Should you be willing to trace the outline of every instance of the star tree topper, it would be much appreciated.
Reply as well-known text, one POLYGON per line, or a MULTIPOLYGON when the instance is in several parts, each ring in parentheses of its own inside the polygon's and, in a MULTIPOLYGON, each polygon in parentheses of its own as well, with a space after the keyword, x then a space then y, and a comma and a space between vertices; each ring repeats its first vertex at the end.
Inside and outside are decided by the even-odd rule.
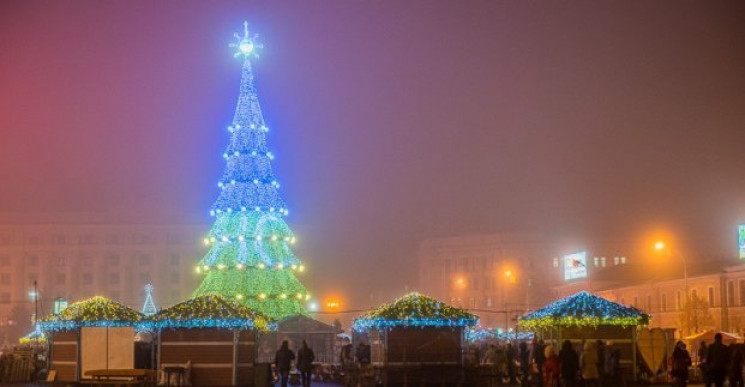
POLYGON ((258 58, 259 54, 258 51, 263 48, 263 44, 258 42, 259 34, 250 35, 247 21, 244 21, 244 32, 242 36, 237 33, 234 34, 235 42, 230 44, 230 47, 235 48, 235 57, 239 57, 243 56, 246 61, 252 57, 258 58))

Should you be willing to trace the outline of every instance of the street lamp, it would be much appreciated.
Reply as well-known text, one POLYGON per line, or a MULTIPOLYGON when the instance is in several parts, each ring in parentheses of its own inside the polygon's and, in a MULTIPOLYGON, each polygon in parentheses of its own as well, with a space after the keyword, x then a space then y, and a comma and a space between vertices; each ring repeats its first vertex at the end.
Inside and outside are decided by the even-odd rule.
MULTIPOLYGON (((687 260, 685 255, 678 253, 677 255, 679 256, 683 264, 684 285, 685 289, 685 301, 687 305, 690 301, 689 296, 688 273, 687 268, 687 260)), ((673 252, 670 247, 669 249, 664 241, 657 241, 654 245, 654 249, 658 251, 662 251, 666 252, 668 256, 672 256, 673 252)))
POLYGON ((505 330, 509 329, 509 313, 507 307, 507 299, 506 295, 507 289, 507 285, 511 283, 513 284, 516 283, 516 277, 514 272, 510 269, 506 269, 503 273, 504 279, 502 282, 502 303, 504 311, 505 317, 505 330))

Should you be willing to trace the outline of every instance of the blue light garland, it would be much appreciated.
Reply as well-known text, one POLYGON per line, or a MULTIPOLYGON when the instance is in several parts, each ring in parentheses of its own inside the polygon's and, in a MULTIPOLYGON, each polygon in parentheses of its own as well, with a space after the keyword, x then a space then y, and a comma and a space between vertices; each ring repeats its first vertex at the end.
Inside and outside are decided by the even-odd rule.
POLYGON ((519 317, 519 324, 524 327, 529 328, 555 326, 584 326, 617 325, 626 326, 645 325, 649 323, 649 316, 636 308, 612 302, 584 291, 582 291, 573 295, 550 304, 543 308, 519 317))
POLYGON ((466 327, 478 324, 478 316, 469 313, 462 309, 454 307, 418 293, 411 293, 367 313, 354 320, 353 328, 358 331, 363 331, 367 329, 388 329, 396 327, 466 327))

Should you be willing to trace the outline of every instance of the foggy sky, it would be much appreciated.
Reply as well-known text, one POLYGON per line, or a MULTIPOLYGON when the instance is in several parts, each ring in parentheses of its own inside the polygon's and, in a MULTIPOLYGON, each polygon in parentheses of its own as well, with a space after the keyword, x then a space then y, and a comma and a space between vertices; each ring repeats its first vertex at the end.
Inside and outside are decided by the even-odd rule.
MULTIPOLYGON (((224 166, 223 154, 237 96, 241 65, 227 45, 245 18, 266 46, 254 69, 267 122, 274 169, 291 212, 287 221, 298 236, 298 253, 311 271, 303 280, 313 294, 339 292, 362 298, 371 287, 391 296, 416 283, 414 260, 418 243, 429 237, 508 231, 536 232, 581 239, 602 234, 636 238, 652 229, 666 229, 678 235, 733 235, 736 223, 745 222, 745 2, 662 1, 568 2, 449 1, 323 1, 270 2, 116 1, 3 1, 0 5, 0 213, 103 212, 140 221, 212 223, 207 211, 219 192, 216 183, 224 166)), ((195 240, 195 262, 203 251, 195 240)))

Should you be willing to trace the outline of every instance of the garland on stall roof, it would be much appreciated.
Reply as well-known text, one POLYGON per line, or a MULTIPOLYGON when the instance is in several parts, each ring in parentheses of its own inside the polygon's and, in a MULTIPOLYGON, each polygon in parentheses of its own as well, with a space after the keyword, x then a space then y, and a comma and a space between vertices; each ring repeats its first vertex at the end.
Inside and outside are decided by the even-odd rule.
POLYGON ((52 314, 44 318, 39 320, 39 326, 41 330, 49 331, 70 330, 85 327, 110 327, 133 326, 137 325, 142 321, 144 316, 139 312, 112 300, 101 296, 97 296, 74 303, 65 308, 58 314, 52 314))
POLYGON ((275 325, 266 316, 235 301, 229 299, 219 294, 209 294, 196 297, 162 310, 150 317, 147 322, 151 328, 205 328, 209 327, 222 328, 255 329, 263 331, 274 329, 275 325))
POLYGON ((478 317, 461 309, 441 302, 435 299, 416 293, 412 293, 383 305, 361 316, 354 321, 354 329, 360 331, 372 328, 379 329, 384 329, 396 327, 460 327, 473 326, 478 323, 478 317))
POLYGON ((559 326, 567 326, 596 327, 602 325, 630 326, 647 325, 649 321, 649 315, 636 308, 619 304, 591 294, 584 291, 554 302, 541 309, 529 313, 519 318, 520 326, 531 329, 536 328, 559 326))

